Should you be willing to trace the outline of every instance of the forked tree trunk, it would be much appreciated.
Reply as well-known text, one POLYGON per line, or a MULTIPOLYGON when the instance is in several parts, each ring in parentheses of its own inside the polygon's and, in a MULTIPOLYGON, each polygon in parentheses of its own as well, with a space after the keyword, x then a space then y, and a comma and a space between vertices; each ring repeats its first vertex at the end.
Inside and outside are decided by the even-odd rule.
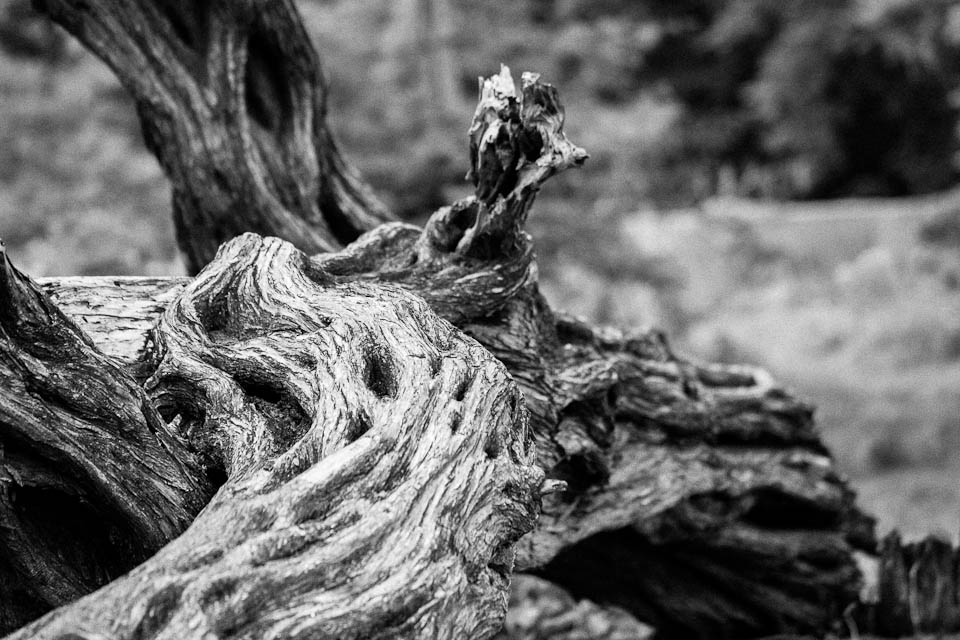
MULTIPOLYGON (((871 520, 860 512, 813 426, 812 409, 750 367, 693 364, 677 357, 657 332, 625 334, 553 312, 538 291, 532 246, 523 226, 535 193, 549 176, 587 157, 564 137, 562 112, 554 89, 525 74, 519 92, 506 71, 485 81, 469 137, 475 196, 438 210, 423 229, 399 223, 374 226, 388 216, 345 169, 323 124, 323 88, 317 61, 290 2, 47 1, 46 10, 110 63, 137 99, 147 136, 174 184, 178 236, 194 268, 207 263, 220 243, 230 238, 196 279, 69 278, 33 284, 4 258, 0 275, 0 585, 0 627, 10 630, 57 606, 12 637, 89 638, 490 637, 502 626, 512 571, 530 572, 577 597, 618 607, 616 614, 586 607, 570 624, 606 615, 608 634, 650 623, 665 637, 741 637, 838 629, 858 603, 863 579, 856 560, 877 555, 871 520), (340 252, 326 252, 372 228, 340 252)), ((935 545, 905 552, 892 540, 882 555, 879 593, 898 607, 855 614, 880 630, 927 628, 957 617, 954 551, 935 545)), ((512 622, 520 634, 558 624, 555 611, 512 622)))

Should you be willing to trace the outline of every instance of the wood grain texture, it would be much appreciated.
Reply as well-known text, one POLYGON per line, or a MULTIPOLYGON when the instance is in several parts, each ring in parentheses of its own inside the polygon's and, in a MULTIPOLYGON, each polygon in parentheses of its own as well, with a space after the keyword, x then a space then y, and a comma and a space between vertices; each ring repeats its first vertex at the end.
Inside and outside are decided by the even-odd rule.
POLYGON ((168 429, 141 387, 88 339, 28 278, 15 269, 0 247, 0 597, 0 632, 11 630, 51 608, 68 603, 128 571, 186 529, 214 490, 193 453, 168 429))
POLYGON ((532 463, 526 408, 506 369, 476 343, 436 316, 422 300, 390 284, 340 281, 285 241, 246 234, 224 245, 213 262, 166 307, 155 330, 157 369, 145 385, 161 416, 207 467, 226 478, 215 497, 182 535, 128 575, 18 631, 11 638, 55 637, 126 638, 487 637, 499 630, 505 613, 514 542, 534 526, 544 472, 532 463))
POLYGON ((173 186, 173 213, 177 239, 192 274, 212 259, 220 243, 247 231, 284 238, 309 253, 337 249, 355 239, 359 234, 393 217, 343 158, 326 124, 326 86, 317 56, 292 0, 39 0, 34 4, 106 62, 135 100, 146 144, 156 156, 173 186))
MULTIPOLYGON (((538 291, 533 246, 522 226, 537 190, 555 172, 582 162, 585 155, 566 140, 557 94, 532 75, 525 76, 518 91, 507 72, 485 81, 470 136, 477 195, 438 210, 423 229, 394 222, 370 231, 342 251, 304 259, 304 273, 337 287, 380 287, 408 293, 473 338, 507 368, 528 406, 537 464, 551 480, 543 485, 543 513, 536 529, 517 543, 517 568, 551 580, 578 597, 615 605, 658 628, 663 637, 755 637, 775 633, 821 633, 840 625, 843 612, 857 600, 862 582, 854 554, 875 552, 872 521, 858 510, 853 494, 822 443, 809 406, 779 387, 764 371, 752 367, 698 364, 678 357, 657 331, 628 333, 589 324, 553 311, 538 291)), ((124 327, 148 330, 159 314, 146 299, 184 286, 180 281, 153 282, 141 289, 100 280, 124 327)), ((44 286, 82 324, 90 304, 67 292, 76 284, 49 280, 44 286)), ((215 397, 219 393, 167 382, 151 392, 166 416, 166 398, 215 397)), ((116 353, 134 370, 144 370, 135 338, 116 353)), ((225 469, 250 463, 233 452, 219 461, 225 469)), ((244 314, 259 314, 255 307, 224 319, 228 334, 244 314)), ((290 388, 280 384, 270 398, 293 397, 290 388)), ((221 326, 202 315, 186 325, 221 326)), ((237 447, 207 443, 204 450, 235 451, 237 447)), ((242 287, 248 276, 236 275, 231 286, 242 287)), ((182 424, 197 426, 196 410, 182 424)), ((286 320, 270 329, 282 337, 286 320)), ((212 375, 198 373, 189 379, 213 380, 212 375)), ((232 355, 244 361, 245 353, 253 343, 232 355)), ((265 367, 262 353, 250 367, 265 367)), ((165 379, 162 362, 153 379, 165 379)), ((109 342, 109 330, 98 335, 109 342)))

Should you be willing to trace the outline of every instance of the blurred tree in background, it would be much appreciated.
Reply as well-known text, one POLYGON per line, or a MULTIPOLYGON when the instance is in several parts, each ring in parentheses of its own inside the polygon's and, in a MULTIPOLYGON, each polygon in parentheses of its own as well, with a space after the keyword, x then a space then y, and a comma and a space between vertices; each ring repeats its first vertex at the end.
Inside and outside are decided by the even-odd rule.
POLYGON ((845 0, 744 0, 623 3, 612 1, 586 3, 571 13, 579 19, 597 20, 606 15, 628 16, 656 35, 634 39, 632 66, 627 71, 634 91, 658 87, 683 106, 668 135, 650 153, 649 166, 658 176, 650 196, 670 203, 690 203, 715 194, 758 196, 782 199, 833 197, 852 195, 907 195, 942 189, 956 181, 958 57, 957 25, 948 20, 955 2, 868 3, 845 0))

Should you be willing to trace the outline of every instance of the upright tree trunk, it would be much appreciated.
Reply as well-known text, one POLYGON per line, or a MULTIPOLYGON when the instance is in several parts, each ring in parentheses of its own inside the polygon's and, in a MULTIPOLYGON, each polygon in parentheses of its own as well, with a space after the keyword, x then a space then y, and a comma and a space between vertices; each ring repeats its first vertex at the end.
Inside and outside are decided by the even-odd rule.
MULTIPOLYGON (((0 540, 0 622, 11 628, 51 606, 63 605, 19 631, 14 638, 489 637, 501 628, 512 571, 532 572, 580 598, 619 606, 623 615, 652 623, 664 637, 740 637, 837 629, 863 586, 856 554, 875 555, 872 521, 861 513, 813 426, 811 407, 787 394, 757 368, 695 364, 677 357, 659 332, 625 334, 554 313, 538 291, 532 242, 523 227, 535 194, 548 177, 587 158, 565 135, 556 90, 525 73, 519 91, 506 70, 484 82, 469 136, 475 196, 438 210, 423 229, 395 222, 372 228, 388 216, 342 163, 323 124, 323 85, 317 61, 291 3, 47 0, 44 7, 114 68, 138 101, 146 137, 172 179, 179 239, 195 269, 209 263, 196 279, 69 279, 34 285, 4 259, 0 290, 0 512, 16 529, 0 540), (73 599, 129 569, 129 573, 79 600, 73 599), (327 252, 372 227, 340 252, 327 252)), ((934 563, 885 554, 894 574, 934 563)), ((922 593, 931 582, 890 580, 897 595, 922 593)), ((947 600, 957 586, 940 581, 936 589, 947 600)))

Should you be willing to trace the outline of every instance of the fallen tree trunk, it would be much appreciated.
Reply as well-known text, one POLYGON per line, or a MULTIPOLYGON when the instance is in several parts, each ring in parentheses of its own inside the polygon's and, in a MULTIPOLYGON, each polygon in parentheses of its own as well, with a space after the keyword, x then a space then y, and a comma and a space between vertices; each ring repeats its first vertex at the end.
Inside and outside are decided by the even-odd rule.
MULTIPOLYGON (((860 582, 853 551, 873 551, 872 523, 856 509, 852 493, 835 470, 813 426, 810 408, 787 395, 757 369, 695 365, 675 357, 659 333, 625 335, 554 314, 537 291, 532 248, 522 225, 538 186, 557 170, 581 162, 585 154, 565 140, 555 91, 527 76, 518 95, 506 71, 485 83, 472 134, 477 196, 438 211, 423 230, 403 224, 382 225, 339 253, 306 257, 284 243, 246 235, 228 243, 198 280, 92 281, 67 280, 43 285, 56 301, 133 375, 142 379, 161 417, 213 476, 226 476, 226 484, 187 532, 127 578, 39 621, 25 631, 78 628, 131 635, 150 606, 119 622, 133 602, 153 602, 160 574, 175 580, 159 628, 182 634, 192 616, 204 615, 213 630, 221 623, 204 614, 202 594, 184 591, 186 583, 213 584, 231 570, 230 610, 245 634, 256 634, 294 610, 262 608, 261 600, 290 580, 294 602, 338 589, 321 575, 274 571, 261 592, 256 572, 243 563, 271 554, 253 543, 286 547, 263 530, 297 521, 276 511, 290 502, 328 511, 333 488, 369 501, 374 495, 394 496, 399 478, 418 474, 409 457, 400 471, 376 473, 360 462, 358 433, 379 433, 373 426, 390 416, 395 423, 389 448, 422 444, 423 434, 404 434, 412 426, 460 433, 468 421, 479 432, 502 434, 477 441, 488 461, 531 438, 538 466, 555 482, 540 486, 519 448, 509 457, 516 470, 482 475, 485 492, 500 486, 507 501, 487 499, 484 524, 504 520, 481 556, 505 581, 513 564, 503 553, 534 521, 533 498, 545 493, 540 524, 516 544, 516 568, 540 574, 578 596, 613 603, 671 636, 757 635, 779 631, 825 631, 857 600, 860 582), (431 312, 456 324, 508 368, 531 412, 528 436, 518 416, 518 394, 495 393, 467 367, 466 377, 419 398, 434 410, 398 410, 399 388, 412 389, 440 375, 444 362, 436 353, 403 351, 437 330, 431 312), (494 419, 459 408, 474 386, 484 397, 510 397, 507 420, 490 405, 494 419), (324 462, 342 446, 349 483, 322 480, 324 462), (302 473, 321 486, 301 503, 281 491, 302 473), (390 405, 380 417, 356 400, 372 393, 390 405), (523 161, 503 163, 502 147, 530 145, 523 161), (367 338, 371 328, 415 331, 403 339, 367 338), (250 504, 260 504, 256 518, 271 524, 248 525, 250 504), (278 490, 269 510, 253 497, 278 490), (421 308, 406 322, 403 307, 421 299, 421 308), (405 301, 378 313, 375 300, 405 301), (277 465, 295 467, 282 473, 287 484, 271 477, 277 465), (388 485, 365 484, 369 472, 388 485), (196 566, 194 553, 214 555, 196 566), (335 330, 343 322, 368 328, 335 330), (323 347, 339 334, 343 345, 323 347)), ((490 604, 467 607, 468 579, 453 598, 413 609, 397 592, 384 608, 399 617, 372 617, 390 633, 423 634, 428 626, 413 612, 454 602, 464 616, 451 618, 446 633, 493 633, 502 611, 490 604)), ((332 528, 341 532, 338 560, 345 561, 348 545, 361 555, 384 542, 361 535, 369 525, 332 511, 332 528)), ((454 503, 439 511, 452 519, 440 529, 458 530, 473 521, 470 508, 454 503)), ((364 560, 339 578, 366 584, 384 563, 364 560)), ((378 531, 409 537, 406 504, 378 531)), ((422 488, 421 498, 435 504, 455 476, 422 488)), ((323 626, 324 633, 369 635, 375 627, 323 626)), ((440 455, 440 461, 470 475, 467 461, 440 455)), ((419 571, 450 569, 436 553, 419 571)), ((344 626, 341 608, 326 613, 344 626)), ((393 458, 381 447, 371 459, 393 458)), ((475 575, 461 565, 456 575, 475 575)))
MULTIPOLYGON (((483 315, 484 325, 461 324, 506 363, 530 406, 539 462, 550 477, 567 482, 569 491, 546 499, 539 529, 519 542, 517 568, 537 571, 580 596, 625 607, 640 618, 678 635, 728 635, 828 628, 858 597, 859 583, 853 550, 873 551, 870 522, 855 509, 852 493, 838 474, 813 429, 809 409, 780 391, 763 372, 743 367, 699 367, 676 359, 658 334, 624 336, 608 329, 602 333, 572 319, 552 316, 533 289, 500 319, 483 315)), ((84 325, 87 303, 79 303, 72 280, 43 285, 59 301, 78 300, 65 307, 84 325)), ((141 324, 143 346, 155 315, 136 312, 149 306, 134 302, 120 325, 141 324)), ((129 282, 89 279, 107 300, 129 295, 129 282)), ((141 349, 122 354, 131 372, 142 368, 141 349)), ((408 227, 385 228, 378 232, 389 238, 415 232, 408 227)), ((396 285, 405 281, 386 270, 383 278, 396 285)), ((161 295, 184 287, 181 281, 172 281, 161 295)), ((104 345, 115 344, 104 331, 104 345)))
MULTIPOLYGON (((422 301, 399 289, 372 283, 341 283, 319 271, 287 242, 246 235, 226 245, 212 264, 163 313, 156 330, 156 368, 147 388, 163 422, 156 420, 155 433, 183 445, 222 486, 189 528, 161 551, 104 588, 25 627, 15 637, 199 638, 204 637, 485 637, 501 625, 512 561, 511 544, 533 526, 543 474, 527 452, 527 413, 515 386, 499 362, 434 315, 422 301)), ((4 428, 4 445, 19 444, 28 455, 59 444, 41 435, 28 440, 4 428)), ((7 264, 7 279, 23 299, 44 300, 7 264)), ((41 569, 72 568, 71 558, 43 557, 41 569)), ((33 504, 12 506, 27 519, 39 519, 40 500, 33 504)), ((12 550, 14 558, 30 555, 43 541, 31 540, 12 550)), ((129 466, 123 479, 131 487, 143 482, 140 468, 129 466)), ((34 322, 31 306, 23 305, 11 326, 34 322)), ((13 586, 32 587, 35 572, 14 575, 13 586)), ((2 464, 17 485, 18 457, 2 464)), ((116 372, 85 371, 93 385, 116 372)), ((131 540, 134 550, 154 550, 153 540, 131 540)), ((79 385, 72 392, 85 401, 99 397, 79 385)), ((90 466, 103 465, 95 449, 81 461, 90 466)), ((150 535, 171 538, 181 531, 149 529, 150 535)), ((120 562, 135 563, 146 558, 117 552, 120 562)), ((71 531, 80 544, 89 540, 91 531, 71 531)), ((66 363, 50 361, 53 380, 66 363)), ((110 410, 84 408, 101 420, 110 410)), ((17 417, 2 414, 4 425, 17 426, 17 417)), ((142 453, 130 456, 135 463, 151 461, 142 453)), ((92 490, 103 490, 101 477, 92 490)))
POLYGON ((555 313, 538 292, 533 248, 523 226, 537 189, 553 174, 586 158, 562 133, 562 112, 554 89, 526 75, 518 92, 506 71, 484 82, 469 138, 475 196, 439 210, 423 229, 398 223, 375 226, 390 216, 341 160, 325 126, 323 76, 291 2, 38 2, 109 64, 136 98, 146 138, 173 183, 176 231, 192 272, 207 264, 223 241, 234 237, 197 279, 65 279, 44 282, 42 293, 4 261, 4 357, 16 365, 0 371, 11 393, 0 394, 4 518, 31 526, 5 538, 0 623, 10 629, 52 606, 64 604, 17 634, 56 637, 489 637, 501 626, 511 570, 530 571, 573 594, 647 621, 664 637, 742 637, 838 629, 863 585, 855 554, 876 554, 872 521, 860 512, 813 426, 812 408, 783 391, 757 368, 694 364, 676 356, 658 332, 624 334, 555 313), (78 433, 135 442, 181 465, 157 485, 172 524, 141 537, 142 516, 124 500, 143 483, 135 449, 55 438, 73 425, 78 433), (77 515, 65 525, 39 506, 49 495, 77 515), (47 575, 80 575, 72 590, 52 588, 47 575), (116 389, 121 419, 95 389, 116 389), (61 328, 49 335, 29 330, 51 316, 61 328), (129 569, 130 574, 71 604, 67 602, 129 569), (102 548, 127 549, 112 565, 105 562, 102 548), (91 520, 112 517, 105 531, 88 529, 91 520), (117 483, 100 472, 111 465, 123 470, 117 483), (64 554, 65 540, 91 551, 64 554), (23 396, 38 400, 17 412, 23 396))

